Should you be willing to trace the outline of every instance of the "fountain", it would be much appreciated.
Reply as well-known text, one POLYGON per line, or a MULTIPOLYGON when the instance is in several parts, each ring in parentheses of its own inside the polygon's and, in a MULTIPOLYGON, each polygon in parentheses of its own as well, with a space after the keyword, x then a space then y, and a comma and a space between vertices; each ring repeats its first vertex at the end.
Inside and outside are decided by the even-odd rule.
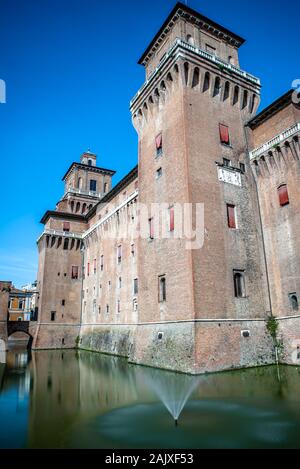
POLYGON ((177 428, 178 424, 179 418, 189 398, 199 383, 200 379, 199 377, 183 374, 176 373, 154 369, 145 369, 143 371, 143 375, 146 383, 163 403, 173 418, 177 428))

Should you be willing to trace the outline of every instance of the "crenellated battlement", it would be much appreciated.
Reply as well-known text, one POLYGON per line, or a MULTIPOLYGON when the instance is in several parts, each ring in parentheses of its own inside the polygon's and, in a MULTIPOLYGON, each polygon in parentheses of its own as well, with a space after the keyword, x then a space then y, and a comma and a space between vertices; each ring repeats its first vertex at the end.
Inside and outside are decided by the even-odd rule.
POLYGON ((178 38, 155 70, 130 103, 134 126, 139 128, 155 108, 163 104, 175 87, 179 85, 195 89, 202 93, 208 93, 213 98, 219 99, 223 102, 227 101, 232 105, 247 113, 249 118, 256 113, 260 100, 260 80, 252 75, 210 53, 196 47, 178 38))

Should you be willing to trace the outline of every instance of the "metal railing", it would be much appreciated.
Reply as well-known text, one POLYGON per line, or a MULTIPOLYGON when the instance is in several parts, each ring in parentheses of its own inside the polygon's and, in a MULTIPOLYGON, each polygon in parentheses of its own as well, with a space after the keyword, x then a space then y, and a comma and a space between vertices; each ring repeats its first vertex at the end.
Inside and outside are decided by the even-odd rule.
POLYGON ((90 191, 77 188, 67 188, 65 192, 65 195, 69 193, 71 194, 80 195, 84 195, 92 197, 101 198, 105 195, 104 193, 100 193, 95 191, 90 191))

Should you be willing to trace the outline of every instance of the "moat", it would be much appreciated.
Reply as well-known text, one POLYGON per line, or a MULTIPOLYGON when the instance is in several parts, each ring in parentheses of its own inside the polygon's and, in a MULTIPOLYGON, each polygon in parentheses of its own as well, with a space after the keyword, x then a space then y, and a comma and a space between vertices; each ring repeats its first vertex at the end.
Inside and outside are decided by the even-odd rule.
POLYGON ((0 448, 104 448, 108 449, 157 448, 300 448, 300 367, 268 367, 195 377, 131 365, 122 359, 83 351, 50 351, 28 352, 20 348, 7 352, 6 365, 0 364, 0 448), (178 427, 174 425, 178 418, 178 427))

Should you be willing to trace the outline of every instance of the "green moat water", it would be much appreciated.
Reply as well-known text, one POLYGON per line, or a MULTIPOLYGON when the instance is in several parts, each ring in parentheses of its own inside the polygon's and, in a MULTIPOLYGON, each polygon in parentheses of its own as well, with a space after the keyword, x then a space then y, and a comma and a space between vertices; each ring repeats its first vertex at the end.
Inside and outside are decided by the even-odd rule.
POLYGON ((122 359, 81 351, 45 351, 28 353, 22 350, 8 351, 6 365, 0 365, 0 448, 105 448, 109 449, 156 448, 300 448, 300 367, 279 367, 280 381, 276 367, 259 368, 198 377, 193 377, 131 365, 122 359), (179 417, 179 426, 175 427, 174 420, 179 417))

